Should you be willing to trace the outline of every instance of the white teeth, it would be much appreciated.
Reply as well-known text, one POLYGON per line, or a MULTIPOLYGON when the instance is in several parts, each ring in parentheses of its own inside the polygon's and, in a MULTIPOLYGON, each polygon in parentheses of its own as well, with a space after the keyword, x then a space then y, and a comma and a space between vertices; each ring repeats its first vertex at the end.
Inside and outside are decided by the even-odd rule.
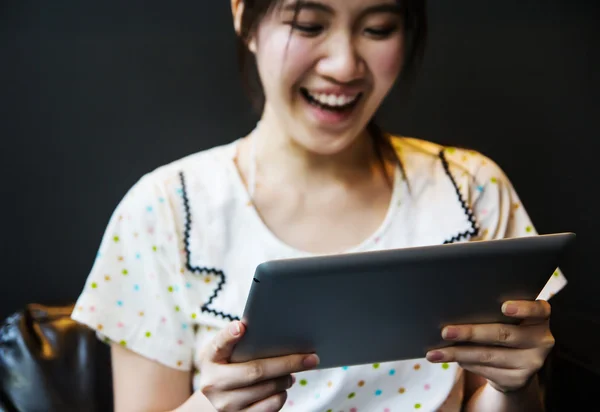
POLYGON ((357 99, 358 95, 350 96, 345 95, 319 94, 315 94, 308 92, 309 96, 320 103, 328 106, 337 107, 344 106, 349 104, 353 102, 357 99))

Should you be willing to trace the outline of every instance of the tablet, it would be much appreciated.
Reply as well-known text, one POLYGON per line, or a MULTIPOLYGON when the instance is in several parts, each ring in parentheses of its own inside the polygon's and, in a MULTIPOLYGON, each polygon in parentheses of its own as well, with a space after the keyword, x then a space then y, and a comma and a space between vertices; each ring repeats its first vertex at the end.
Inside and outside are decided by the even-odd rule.
POLYGON ((560 263, 567 249, 574 242, 574 232, 526 237, 357 253, 270 261, 257 266, 242 318, 247 327, 246 333, 234 350, 231 361, 238 362, 297 353, 317 353, 321 359, 320 369, 342 366, 421 358, 431 349, 452 345, 441 338, 441 329, 447 324, 488 323, 513 323, 518 322, 501 314, 501 304, 508 300, 535 300, 560 263))

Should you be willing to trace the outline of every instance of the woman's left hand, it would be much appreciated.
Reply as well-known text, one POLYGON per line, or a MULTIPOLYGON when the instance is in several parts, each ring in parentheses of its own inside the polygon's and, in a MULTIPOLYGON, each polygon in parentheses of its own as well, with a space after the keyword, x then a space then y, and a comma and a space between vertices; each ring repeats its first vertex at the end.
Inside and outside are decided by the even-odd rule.
POLYGON ((521 301, 507 302, 501 307, 504 315, 523 320, 519 325, 499 324, 461 325, 444 327, 442 337, 446 340, 456 342, 466 342, 477 345, 459 345, 431 351, 427 353, 427 359, 431 362, 458 362, 461 367, 485 378, 497 391, 508 392, 523 388, 543 365, 547 356, 554 345, 554 339, 549 327, 549 321, 551 310, 549 302, 539 300, 535 301, 521 301))

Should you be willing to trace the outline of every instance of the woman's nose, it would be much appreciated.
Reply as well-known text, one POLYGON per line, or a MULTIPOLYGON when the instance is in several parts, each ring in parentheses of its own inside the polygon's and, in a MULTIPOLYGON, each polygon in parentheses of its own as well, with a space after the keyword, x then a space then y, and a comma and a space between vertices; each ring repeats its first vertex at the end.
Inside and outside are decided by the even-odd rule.
POLYGON ((357 52, 356 48, 353 43, 352 39, 345 35, 340 35, 332 38, 328 42, 327 51, 325 55, 319 62, 316 69, 318 74, 322 76, 327 77, 339 83, 348 83, 360 79, 364 76, 365 64, 357 52))

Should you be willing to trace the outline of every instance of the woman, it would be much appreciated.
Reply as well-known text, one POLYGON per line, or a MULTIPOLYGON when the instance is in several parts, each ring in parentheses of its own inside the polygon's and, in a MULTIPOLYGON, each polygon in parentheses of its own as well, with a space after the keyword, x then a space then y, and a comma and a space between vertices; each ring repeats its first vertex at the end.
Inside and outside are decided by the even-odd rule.
MULTIPOLYGON (((425 359, 315 371, 319 354, 289 356, 240 364, 228 363, 232 349, 246 330, 239 319, 256 265, 268 259, 342 253, 531 235, 536 233, 507 176, 490 160, 476 152, 446 148, 414 138, 386 136, 371 120, 398 77, 411 75, 423 50, 426 18, 424 0, 320 0, 316 1, 232 0, 234 23, 245 56, 255 60, 258 77, 258 106, 262 114, 260 124, 247 136, 232 143, 194 154, 148 173, 127 193, 110 220, 96 261, 72 317, 92 327, 112 345, 116 411, 334 411, 403 411, 410 410, 539 411, 539 387, 535 378, 554 342, 548 326, 550 307, 546 301, 508 302, 497 310, 524 321, 519 326, 459 325, 442 330, 445 339, 476 344, 430 352, 425 359)), ((566 283, 562 274, 557 271, 540 296, 546 300, 566 283)))

